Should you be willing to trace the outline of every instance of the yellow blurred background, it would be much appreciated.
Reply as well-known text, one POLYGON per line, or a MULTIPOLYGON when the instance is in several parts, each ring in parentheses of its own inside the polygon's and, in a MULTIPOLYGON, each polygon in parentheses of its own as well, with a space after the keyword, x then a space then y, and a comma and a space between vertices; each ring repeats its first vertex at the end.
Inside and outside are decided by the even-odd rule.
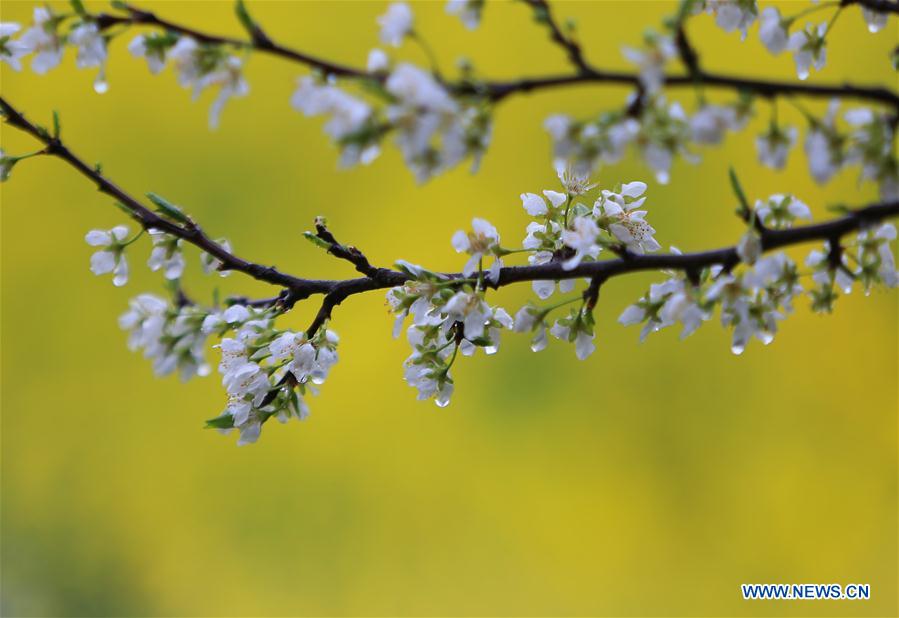
MULTIPOLYGON (((497 357, 464 359, 454 367, 458 389, 448 409, 419 401, 401 378, 407 343, 393 340, 382 293, 353 297, 336 310, 332 326, 341 336, 340 360, 304 424, 266 425, 260 443, 247 448, 202 427, 225 403, 217 375, 187 383, 153 377, 148 362, 128 351, 115 319, 141 290, 163 293, 162 279, 143 268, 148 242, 130 251, 134 274, 125 290, 89 273, 85 231, 124 222, 110 201, 60 161, 38 158, 21 163, 2 187, 2 598, 4 615, 150 616, 405 615, 665 615, 894 616, 897 612, 897 294, 882 291, 840 299, 833 317, 812 315, 804 299, 768 349, 755 342, 737 358, 716 319, 681 343, 674 328, 638 345, 638 329, 617 326, 616 317, 658 277, 650 274, 617 279, 605 286, 597 312, 597 352, 585 363, 558 341, 538 356, 528 351, 528 336, 507 336, 497 357), (870 583, 868 602, 743 602, 738 585, 750 582, 870 583)), ((305 119, 287 104, 302 67, 257 54, 247 63, 251 96, 227 104, 219 131, 207 131, 208 94, 194 104, 169 69, 155 77, 125 50, 130 33, 112 42, 108 94, 92 92, 93 70, 77 71, 71 49, 60 67, 43 77, 2 67, 2 94, 36 120, 49 125, 52 109, 60 110, 66 142, 136 196, 154 190, 186 208, 213 236, 229 236, 238 254, 308 277, 351 277, 352 270, 301 239, 315 215, 326 215, 337 238, 358 245, 380 266, 401 258, 442 270, 462 267, 448 240, 475 215, 497 224, 506 246, 519 243, 528 221, 517 195, 556 187, 544 117, 559 111, 582 117, 621 105, 626 88, 582 87, 511 98, 496 110, 494 141, 477 176, 461 168, 418 187, 392 146, 370 167, 341 172, 319 119, 305 119)), ((852 168, 823 188, 812 183, 800 148, 784 173, 763 169, 755 160, 753 137, 768 121, 768 105, 760 101, 755 121, 694 167, 678 160, 669 186, 659 186, 635 155, 597 173, 600 184, 649 180, 649 216, 663 245, 695 250, 735 243, 742 230, 727 182, 727 166, 736 166, 751 198, 793 191, 824 218, 831 203, 862 204, 877 197, 852 168)), ((485 75, 499 78, 568 70, 564 57, 520 3, 488 2, 482 28, 471 34, 437 2, 413 3, 418 27, 449 71, 463 54, 485 75)), ((359 66, 377 41, 376 19, 385 2, 257 2, 249 7, 274 40, 359 66)), ((588 59, 606 68, 625 68, 619 49, 674 9, 673 2, 555 2, 557 15, 576 17, 588 59)), ((869 35, 856 7, 835 24, 827 67, 810 81, 897 84, 885 56, 898 43, 895 18, 881 34, 869 35)), ((743 45, 702 16, 690 24, 706 68, 795 80, 791 58, 768 56, 753 31, 743 45)), ((226 2, 144 2, 165 17, 236 37, 242 33, 226 2)), ((275 290, 239 275, 215 283, 200 274, 197 251, 188 250, 187 289, 208 299, 213 283, 225 292, 264 296, 275 290)), ((29 23, 33 2, 2 0, 2 20, 29 23)), ((513 312, 530 296, 527 285, 498 292, 493 299, 513 312)), ((32 150, 34 141, 4 126, 2 146, 15 154, 32 150)), ((302 302, 282 323, 302 330, 319 305, 302 302)), ((420 51, 408 43, 395 56, 423 63, 420 51)), ((781 104, 781 117, 805 131, 800 115, 781 104)), ((693 93, 681 89, 676 96, 693 110, 693 93)), ((807 6, 798 2, 780 7, 787 15, 807 6)))

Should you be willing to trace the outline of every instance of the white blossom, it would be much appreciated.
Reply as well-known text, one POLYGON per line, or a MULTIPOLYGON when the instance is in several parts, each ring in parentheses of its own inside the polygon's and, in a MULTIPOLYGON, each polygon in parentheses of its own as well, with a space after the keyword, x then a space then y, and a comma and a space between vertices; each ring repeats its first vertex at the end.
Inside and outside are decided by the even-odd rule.
POLYGON ((367 59, 366 70, 370 73, 377 73, 386 72, 389 68, 389 59, 387 55, 383 50, 376 48, 369 51, 367 59))
POLYGON ((377 21, 380 26, 380 38, 382 43, 396 47, 400 45, 405 37, 412 32, 413 24, 413 15, 410 6, 404 2, 394 2, 388 6, 387 12, 383 15, 379 17, 377 21))
POLYGON ((58 31, 58 19, 49 8, 41 7, 35 7, 33 14, 33 26, 20 37, 19 42, 24 48, 35 54, 31 63, 32 70, 37 74, 41 75, 58 65, 61 61, 64 48, 64 42, 58 31))
POLYGON ((727 130, 736 130, 743 127, 743 123, 734 107, 706 104, 701 107, 690 119, 690 127, 694 141, 705 144, 720 144, 727 130))
POLYGON ((811 175, 820 184, 826 183, 833 177, 843 164, 843 154, 841 150, 842 141, 836 132, 835 121, 840 102, 835 98, 829 104, 827 113, 823 120, 815 122, 807 134, 804 146, 811 175))
POLYGON ((777 7, 769 6, 763 10, 760 18, 759 33, 759 37, 766 48, 771 54, 776 55, 780 54, 787 48, 789 40, 789 35, 786 23, 782 17, 777 7))
POLYGON ((673 41, 669 36, 649 32, 645 37, 643 48, 639 49, 624 46, 623 53, 624 57, 638 67, 640 80, 647 92, 651 94, 660 89, 664 81, 664 72, 666 63, 677 55, 677 49, 673 41))
POLYGON ((742 262, 750 265, 755 264, 762 252, 762 245, 761 238, 755 229, 749 228, 741 237, 736 247, 737 254, 742 262))
MULTIPOLYGON (((499 247, 500 238, 496 228, 484 219, 474 218, 472 222, 472 232, 467 232, 460 230, 455 233, 452 238, 452 244, 457 253, 466 253, 471 256, 462 271, 465 276, 470 276, 479 270, 479 264, 486 255, 496 255, 496 251, 499 247)), ((490 280, 494 283, 498 283, 499 270, 502 266, 502 261, 497 257, 494 261, 489 274, 490 280)))
POLYGON ((574 342, 576 355, 579 360, 586 360, 596 349, 594 342, 595 336, 593 332, 592 327, 588 327, 582 318, 579 313, 578 316, 556 321, 550 330, 550 334, 560 340, 574 342))
POLYGON ((859 232, 856 241, 858 246, 857 253, 857 262, 860 268, 859 277, 867 294, 874 283, 882 283, 887 287, 896 287, 899 283, 899 279, 897 275, 894 256, 890 246, 897 236, 896 227, 891 223, 882 223, 874 229, 865 229, 859 232))
POLYGON ((249 91, 249 86, 243 76, 243 64, 240 58, 226 53, 218 47, 210 45, 200 44, 190 37, 182 36, 167 53, 167 59, 172 61, 178 73, 178 80, 181 87, 192 88, 194 100, 208 87, 218 87, 218 93, 210 109, 209 126, 214 129, 218 126, 221 112, 225 104, 230 98, 245 96, 249 91))
POLYGON ((830 243, 825 243, 825 250, 814 250, 810 252, 805 261, 806 266, 814 269, 812 277, 814 282, 820 285, 829 287, 834 284, 846 294, 850 294, 855 280, 855 274, 852 269, 845 254, 842 254, 838 267, 833 268, 830 260, 831 248, 830 243))
MULTIPOLYGON (((208 275, 216 272, 222 277, 227 277, 233 272, 229 269, 219 270, 223 262, 205 251, 201 253, 200 259, 203 272, 208 275)), ((230 242, 223 238, 215 241, 226 252, 231 253, 232 249, 230 242)))
POLYGON ((687 147, 692 137, 687 117, 681 105, 676 101, 668 105, 664 97, 656 96, 646 105, 641 116, 639 143, 646 163, 655 171, 656 180, 661 184, 667 184, 670 179, 670 170, 675 154, 680 155, 690 162, 696 162, 696 157, 690 153, 687 147))
POLYGON ((793 53, 799 79, 803 80, 807 79, 812 66, 819 71, 823 69, 826 59, 825 35, 827 34, 828 27, 825 22, 816 27, 810 24, 803 30, 798 31, 789 36, 788 47, 793 53))
POLYGON ((458 16, 468 30, 473 30, 477 28, 480 22, 482 10, 483 10, 484 0, 447 0, 445 7, 446 13, 458 16))
POLYGON ((85 240, 90 246, 102 247, 91 256, 91 271, 97 275, 113 272, 113 284, 120 287, 126 284, 128 279, 128 266, 124 251, 129 231, 126 226, 121 225, 108 230, 92 230, 87 233, 85 240))
POLYGON ((0 58, 16 71, 21 70, 21 58, 31 52, 29 47, 20 41, 12 40, 11 37, 22 28, 19 23, 12 22, 4 22, 0 24, 0 58))
POLYGON ((654 237, 655 231, 645 220, 647 210, 639 210, 645 201, 643 194, 646 189, 646 184, 639 181, 624 184, 620 193, 604 190, 600 198, 595 202, 593 210, 594 216, 601 219, 603 225, 607 226, 612 235, 626 246, 628 250, 639 254, 656 251, 661 247, 654 237))
POLYGON ((149 229, 153 244, 153 248, 147 264, 151 271, 162 270, 166 279, 172 280, 179 279, 183 273, 185 262, 181 248, 181 239, 170 235, 159 230, 149 229))
POLYGON ((581 216, 574 219, 571 229, 563 230, 561 237, 564 244, 575 251, 575 255, 563 263, 563 269, 572 271, 586 257, 595 258, 602 248, 597 244, 599 229, 594 220, 588 217, 581 216))
POLYGON ((397 130, 396 142, 403 154, 407 166, 413 171, 421 183, 435 173, 457 164, 466 154, 475 154, 475 165, 479 154, 489 142, 489 123, 475 107, 460 107, 445 88, 427 72, 411 64, 401 62, 385 81, 385 89, 398 100, 386 109, 387 119, 397 130), (443 137, 438 144, 437 136, 443 137))
POLYGON ((169 37, 152 33, 150 34, 141 34, 135 37, 128 45, 128 49, 132 56, 145 58, 149 69, 152 74, 157 74, 164 69, 166 62, 166 56, 168 48, 175 43, 169 37))
POLYGON ((210 369, 205 359, 206 333, 200 328, 206 315, 205 310, 189 305, 171 307, 165 300, 150 294, 142 294, 131 300, 128 311, 119 318, 119 326, 129 332, 128 346, 132 351, 143 350, 145 357, 152 361, 154 372, 161 377, 177 370, 183 382, 194 376, 204 376, 209 374, 210 369))
POLYGON ((291 105, 306 116, 323 115, 331 116, 324 127, 326 133, 343 146, 341 162, 343 166, 349 166, 357 163, 368 164, 380 155, 380 147, 376 138, 365 130, 370 126, 372 118, 372 109, 367 103, 348 94, 340 88, 326 83, 321 83, 310 75, 299 80, 298 87, 291 99, 291 105))
POLYGON ((791 194, 775 194, 770 196, 765 200, 757 200, 754 207, 757 217, 765 226, 776 229, 784 229, 790 227, 796 219, 803 219, 810 220, 812 216, 809 207, 803 202, 791 194))
POLYGON ((762 164, 773 169, 779 170, 784 168, 791 148, 796 143, 797 131, 793 126, 781 127, 773 123, 769 127, 768 131, 756 137, 756 147, 759 159, 762 164))
POLYGON ((83 22, 72 30, 68 39, 78 47, 76 61, 78 68, 101 67, 94 84, 95 91, 102 94, 107 90, 107 84, 105 80, 105 68, 107 56, 106 42, 96 23, 92 22, 83 22))
POLYGON ((464 337, 470 340, 482 337, 488 320, 492 315, 491 309, 479 294, 473 292, 459 291, 450 298, 440 311, 445 314, 449 320, 462 322, 464 326, 464 337))
POLYGON ((758 9, 755 0, 707 0, 706 4, 707 10, 715 15, 716 24, 726 32, 740 31, 745 41, 748 29, 754 22, 758 13, 758 9))

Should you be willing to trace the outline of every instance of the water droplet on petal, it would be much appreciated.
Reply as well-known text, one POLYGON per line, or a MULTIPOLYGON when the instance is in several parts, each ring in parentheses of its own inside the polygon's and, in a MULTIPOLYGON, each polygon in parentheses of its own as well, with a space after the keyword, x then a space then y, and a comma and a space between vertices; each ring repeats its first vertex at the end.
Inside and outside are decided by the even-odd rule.
POLYGON ((95 92, 99 94, 105 94, 108 90, 108 82, 102 79, 97 79, 94 83, 94 88, 95 92))
POLYGON ((731 346, 731 350, 733 354, 737 355, 741 355, 745 349, 745 346, 742 344, 735 344, 731 346))

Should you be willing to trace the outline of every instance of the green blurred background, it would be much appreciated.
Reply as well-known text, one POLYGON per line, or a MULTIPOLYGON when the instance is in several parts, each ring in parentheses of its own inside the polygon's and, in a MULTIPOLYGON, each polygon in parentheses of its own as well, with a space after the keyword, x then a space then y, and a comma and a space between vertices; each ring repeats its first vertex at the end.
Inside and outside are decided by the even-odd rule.
MULTIPOLYGON (((768 349, 754 342, 741 358, 730 355, 728 334, 713 321, 684 343, 671 331, 637 344, 638 328, 621 328, 614 320, 657 276, 640 274, 607 284, 597 311, 597 352, 585 363, 557 341, 535 356, 524 336, 506 337, 499 356, 458 362, 456 395, 447 410, 419 401, 401 378, 407 343, 393 340, 382 293, 353 297, 334 313, 342 357, 304 424, 267 425, 258 445, 237 449, 233 439, 201 428, 224 407, 218 376, 186 383, 153 377, 147 362, 127 350, 116 320, 132 294, 163 291, 161 279, 140 266, 149 250, 144 242, 130 252, 135 273, 124 291, 89 273, 84 232, 124 221, 112 203, 59 161, 39 158, 20 164, 2 190, 2 594, 4 615, 749 615, 897 615, 897 294, 883 292, 842 298, 833 317, 813 316, 804 300, 768 349), (870 583, 869 602, 743 602, 738 586, 746 582, 870 583)), ((477 214, 497 224, 508 246, 521 241, 527 221, 518 193, 555 187, 543 118, 560 110, 580 117, 622 104, 625 88, 589 86, 509 99, 496 114, 494 142, 477 176, 460 169, 417 187, 392 146, 372 167, 340 171, 319 119, 305 119, 287 105, 301 68, 257 54, 248 63, 251 96, 227 104, 219 131, 206 130, 209 93, 193 105, 170 71, 155 77, 124 49, 131 33, 113 43, 107 95, 92 92, 93 71, 76 71, 71 50, 60 68, 43 77, 2 67, 2 94, 44 124, 58 108, 68 143, 136 195, 153 190, 186 207, 215 236, 229 236, 239 254, 309 277, 350 277, 352 269, 303 242, 314 215, 326 214, 338 239, 361 246, 376 265, 402 258, 443 270, 461 267, 448 238, 477 214)), ((826 218, 826 204, 874 200, 875 192, 848 170, 824 188, 812 184, 799 149, 782 174, 763 169, 755 161, 753 137, 768 120, 768 105, 760 102, 755 122, 693 166, 677 161, 669 187, 650 182, 648 207, 660 241, 691 251, 735 242, 741 232, 726 178, 729 164, 737 167, 751 198, 792 190, 826 218)), ((436 2, 414 4, 417 23, 446 68, 464 53, 487 75, 499 78, 567 70, 564 58, 520 4, 489 2, 482 28, 472 34, 436 2)), ((253 12, 274 39, 358 66, 378 40, 375 19, 385 3, 253 2, 253 12)), ((663 2, 557 2, 558 15, 576 17, 589 59, 603 66, 625 68, 619 49, 674 8, 663 2)), ((868 35, 858 9, 849 9, 835 26, 827 68, 810 79, 896 85, 885 56, 897 43, 896 20, 880 35, 868 35)), ((744 45, 703 16, 690 26, 708 69, 795 79, 790 56, 769 57, 752 33, 744 45)), ((241 34, 228 2, 164 2, 142 6, 215 32, 241 34)), ((633 155, 597 174, 602 184, 652 177, 633 155)), ((224 293, 269 294, 272 289, 237 275, 220 282, 224 293)), ((200 275, 197 252, 189 251, 188 290, 208 296, 213 282, 200 275)), ((2 1, 2 20, 29 23, 33 3, 2 1)), ((32 150, 34 141, 4 126, 3 147, 15 153, 32 150)), ((494 298, 514 312, 528 296, 527 285, 499 292, 494 298)), ((302 329, 318 307, 314 302, 300 304, 282 323, 302 329)), ((780 116, 801 127, 800 116, 783 104, 780 116)), ((425 62, 413 44, 397 56, 425 62)), ((692 110, 692 93, 677 92, 692 110)), ((783 5, 788 14, 807 4, 783 5)))

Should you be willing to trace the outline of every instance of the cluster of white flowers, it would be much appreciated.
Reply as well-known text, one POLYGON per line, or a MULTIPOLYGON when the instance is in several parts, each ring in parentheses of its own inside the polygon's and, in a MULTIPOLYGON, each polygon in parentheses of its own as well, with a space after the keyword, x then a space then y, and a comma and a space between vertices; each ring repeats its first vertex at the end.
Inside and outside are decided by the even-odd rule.
MULTIPOLYGON (((249 94, 249 86, 243 76, 243 61, 238 57, 228 53, 222 46, 199 43, 190 37, 182 35, 166 51, 165 62, 171 62, 177 72, 179 84, 183 87, 192 89, 194 100, 207 88, 218 88, 218 93, 210 109, 209 124, 212 129, 218 126, 221 112, 226 102, 233 97, 241 97, 249 94)), ((148 46, 148 39, 140 35, 130 46, 131 53, 136 56, 146 55, 148 64, 152 70, 158 59, 157 51, 152 44, 148 46)))
POLYGON ((11 22, 0 24, 0 58, 16 70, 21 70, 21 59, 28 54, 34 54, 31 61, 31 69, 40 76, 60 64, 66 44, 71 44, 77 48, 77 67, 82 68, 100 67, 94 84, 95 90, 99 93, 106 92, 105 68, 107 59, 107 41, 94 21, 80 14, 67 33, 62 32, 60 26, 67 16, 54 14, 50 7, 35 7, 33 14, 33 25, 14 41, 11 37, 21 30, 20 24, 11 22))
MULTIPOLYGON (((651 285, 649 291, 636 303, 626 308, 619 318, 622 325, 645 324, 639 338, 642 342, 648 334, 679 322, 683 325, 682 338, 691 334, 714 313, 716 305, 720 305, 722 324, 733 329, 732 352, 741 355, 750 339, 755 338, 767 345, 773 341, 778 323, 792 313, 794 299, 806 292, 800 282, 801 275, 796 264, 783 252, 761 257, 761 246, 749 248, 746 238, 756 233, 751 227, 737 249, 745 268, 739 272, 719 266, 704 269, 691 279, 684 274, 668 272, 669 278, 663 282, 651 285)), ((848 295, 856 281, 860 281, 867 293, 877 283, 889 288, 899 286, 899 281, 890 244, 897 236, 894 224, 886 223, 860 231, 851 243, 834 249, 828 242, 823 250, 813 250, 806 259, 814 284, 807 292, 814 311, 831 311, 837 296, 836 288, 848 295)), ((798 219, 811 219, 811 213, 807 205, 791 195, 777 194, 756 202, 753 216, 772 229, 787 229, 798 219)), ((681 253, 672 246, 672 253, 681 253)))
MULTIPOLYGON (((894 147, 895 131, 890 116, 885 113, 876 113, 868 108, 851 108, 842 115, 847 127, 841 128, 838 123, 839 101, 835 99, 830 102, 826 114, 821 118, 809 117, 809 128, 804 141, 804 148, 811 177, 820 184, 826 183, 842 169, 852 165, 859 165, 861 169, 861 180, 877 182, 882 199, 888 200, 899 198, 899 165, 894 147)), ((773 120, 768 131, 758 137, 756 143, 760 161, 771 168, 782 169, 786 164, 790 149, 796 143, 797 133, 795 127, 781 127, 773 120)))
POLYGON ((698 11, 704 9, 708 13, 714 15, 716 24, 726 32, 740 31, 742 39, 746 38, 748 29, 755 21, 758 15, 758 8, 756 0, 702 0, 695 3, 694 10, 698 11))
POLYGON ((263 424, 273 416, 283 423, 294 417, 303 421, 308 415, 308 407, 303 398, 308 392, 316 394, 316 386, 323 384, 338 359, 337 352, 338 336, 331 330, 320 328, 311 338, 302 332, 275 329, 274 324, 275 311, 254 309, 240 305, 234 305, 222 312, 208 315, 202 325, 203 332, 216 334, 220 337, 233 330, 233 335, 223 338, 218 346, 222 352, 219 370, 229 399, 226 408, 220 416, 209 421, 208 425, 219 429, 226 433, 235 427, 240 433, 239 445, 255 442, 258 438, 263 424))
POLYGON ((406 262, 398 262, 397 266, 412 278, 402 286, 392 288, 386 296, 391 309, 397 316, 394 328, 394 337, 399 335, 406 319, 411 317, 411 323, 407 331, 407 337, 413 351, 404 363, 404 377, 408 384, 417 389, 419 400, 434 398, 439 407, 448 406, 454 387, 450 371, 458 355, 472 356, 480 346, 490 356, 499 350, 501 329, 512 329, 513 319, 502 307, 492 307, 486 302, 484 289, 479 285, 474 286, 467 280, 454 280, 406 262))
MULTIPOLYGON (((555 157, 570 160, 579 173, 591 173, 598 164, 620 161, 628 144, 635 144, 661 183, 667 182, 673 161, 678 155, 695 162, 690 144, 719 144, 727 132, 742 129, 753 111, 749 94, 728 105, 709 104, 700 93, 698 109, 689 116, 679 102, 667 102, 663 91, 667 65, 679 56, 674 34, 685 18, 704 12, 713 15, 718 26, 727 32, 740 31, 743 39, 757 21, 760 41, 773 54, 792 51, 800 79, 806 79, 812 68, 821 70, 825 64, 827 35, 847 3, 820 3, 786 17, 773 5, 760 10, 756 0, 689 0, 682 6, 688 10, 665 22, 663 32, 647 31, 640 47, 623 47, 624 57, 638 67, 639 93, 632 96, 625 112, 605 113, 585 123, 561 115, 551 116, 545 124, 552 136, 555 157), (831 9, 827 21, 796 26, 798 19, 831 9)), ((470 157, 474 171, 491 140, 492 98, 469 67, 458 81, 445 81, 435 65, 429 71, 404 61, 394 65, 381 49, 371 49, 365 73, 352 75, 361 92, 351 95, 334 75, 303 76, 291 99, 292 106, 307 116, 328 115, 325 130, 339 147, 341 167, 370 163, 379 156, 383 139, 392 132, 407 165, 421 183, 470 157)), ((145 59, 152 74, 159 73, 168 64, 174 65, 180 85, 192 89, 195 97, 209 87, 219 91, 210 109, 209 126, 217 127, 222 109, 229 98, 246 96, 250 89, 243 75, 244 55, 230 42, 167 31, 138 34, 127 46, 132 54, 145 59)), ((35 8, 33 26, 16 38, 22 27, 15 23, 0 23, 0 58, 18 70, 25 55, 33 53, 32 68, 42 74, 60 63, 66 45, 76 46, 78 67, 100 67, 95 85, 98 92, 107 90, 105 71, 109 38, 97 17, 76 5, 74 13, 56 14, 48 7, 35 8)), ((892 122, 870 111, 863 146, 878 142, 878 152, 847 149, 844 160, 827 156, 841 143, 828 133, 827 118, 811 127, 806 144, 813 175, 820 182, 845 162, 862 161, 865 178, 877 181, 888 196, 899 194, 892 122)), ((408 38, 422 44, 431 55, 415 25, 415 17, 409 2, 392 2, 377 20, 381 44, 399 48, 408 38)), ((797 137, 796 128, 773 123, 756 141, 760 162, 775 169, 783 168, 797 137)), ((480 23, 485 0, 448 0, 444 8, 472 30, 480 23)), ((882 30, 888 14, 863 6, 860 12, 872 33, 882 30)))
POLYGON ((850 294, 856 281, 860 282, 866 295, 876 283, 888 287, 899 287, 899 279, 891 246, 897 235, 895 226, 890 223, 884 223, 872 229, 865 229, 858 233, 853 243, 846 246, 835 247, 829 243, 825 243, 823 250, 813 250, 806 259, 806 265, 814 270, 812 278, 816 286, 810 293, 812 298, 812 309, 821 312, 831 312, 838 296, 837 289, 844 294, 850 294))
POLYGON ((169 375, 177 370, 182 380, 186 381, 195 375, 202 376, 209 375, 210 369, 205 360, 206 339, 208 334, 203 325, 209 314, 204 310, 189 304, 174 307, 161 297, 144 293, 130 300, 129 310, 120 317, 119 326, 129 332, 128 346, 132 351, 143 350, 144 356, 152 361, 154 372, 160 376, 169 375))
POLYGON ((698 156, 689 149, 691 144, 719 144, 727 131, 737 131, 745 126, 752 112, 748 101, 742 99, 727 105, 703 103, 693 116, 688 116, 679 102, 668 103, 663 95, 647 97, 636 113, 605 113, 594 121, 580 122, 563 115, 555 115, 547 119, 545 126, 553 140, 554 157, 570 160, 580 173, 588 173, 601 164, 617 163, 630 143, 636 144, 646 163, 654 172, 659 183, 666 184, 670 179, 670 170, 675 157, 679 156, 692 163, 698 162, 698 156))
MULTIPOLYGON (((18 71, 21 67, 21 59, 28 54, 34 54, 30 65, 36 74, 43 74, 60 64, 67 44, 77 48, 76 65, 80 68, 100 68, 93 86, 98 93, 104 93, 109 88, 106 79, 107 48, 109 37, 101 30, 95 17, 79 10, 74 13, 57 15, 48 7, 36 7, 33 16, 33 25, 14 41, 11 37, 20 30, 20 25, 15 23, 0 24, 0 58, 18 71), (63 32, 63 25, 72 18, 67 31, 63 32)), ((169 61, 177 67, 179 84, 192 88, 195 99, 205 88, 218 87, 218 94, 210 109, 209 123, 211 128, 216 128, 224 104, 232 97, 246 96, 250 89, 243 75, 243 61, 237 56, 227 53, 222 46, 199 43, 190 37, 170 33, 158 34, 140 34, 132 40, 128 47, 133 56, 145 58, 152 73, 159 73, 169 61)))
MULTIPOLYGON (((715 14, 717 24, 727 32, 739 30, 744 40, 750 26, 759 18, 759 39, 773 56, 789 50, 793 55, 798 77, 803 80, 807 79, 811 69, 822 70, 826 62, 826 38, 833 22, 845 6, 835 3, 825 3, 810 7, 793 16, 783 16, 777 6, 768 6, 759 14, 757 0, 702 0, 693 4, 696 11, 704 7, 709 12, 715 14), (807 23, 804 28, 790 32, 799 17, 828 7, 834 9, 829 21, 816 24, 807 23)), ((878 32, 886 25, 887 14, 863 6, 861 13, 871 33, 878 32)))
POLYGON ((338 337, 333 331, 322 328, 310 339, 303 333, 276 329, 273 324, 278 312, 274 309, 258 309, 241 305, 233 305, 223 310, 207 310, 191 304, 173 305, 153 294, 142 294, 131 300, 129 310, 119 318, 120 327, 129 332, 129 349, 143 351, 145 357, 151 360, 157 375, 164 376, 177 371, 182 380, 210 374, 205 357, 208 336, 221 337, 219 370, 229 401, 223 413, 207 422, 208 426, 227 432, 236 427, 240 434, 239 445, 254 442, 260 435, 262 424, 273 416, 283 423, 293 417, 304 419, 309 415, 304 396, 323 383, 338 359, 336 351, 338 337))
POLYGON ((445 9, 448 14, 457 15, 468 30, 474 30, 479 26, 482 16, 485 0, 448 0, 445 5, 445 9))
POLYGON ((477 169, 482 154, 489 144, 491 133, 489 110, 477 99, 468 102, 454 98, 431 74, 411 64, 401 63, 386 78, 385 88, 395 101, 385 109, 385 115, 391 129, 397 132, 396 141, 406 163, 420 182, 436 174, 451 168, 467 157, 472 157, 472 169, 477 169))
POLYGON ((89 245, 100 248, 92 256, 90 270, 97 275, 113 273, 113 284, 120 287, 127 283, 129 273, 127 260, 125 254, 125 248, 129 244, 127 239, 129 232, 127 226, 121 225, 107 231, 101 230, 92 230, 87 233, 85 240, 89 245))

